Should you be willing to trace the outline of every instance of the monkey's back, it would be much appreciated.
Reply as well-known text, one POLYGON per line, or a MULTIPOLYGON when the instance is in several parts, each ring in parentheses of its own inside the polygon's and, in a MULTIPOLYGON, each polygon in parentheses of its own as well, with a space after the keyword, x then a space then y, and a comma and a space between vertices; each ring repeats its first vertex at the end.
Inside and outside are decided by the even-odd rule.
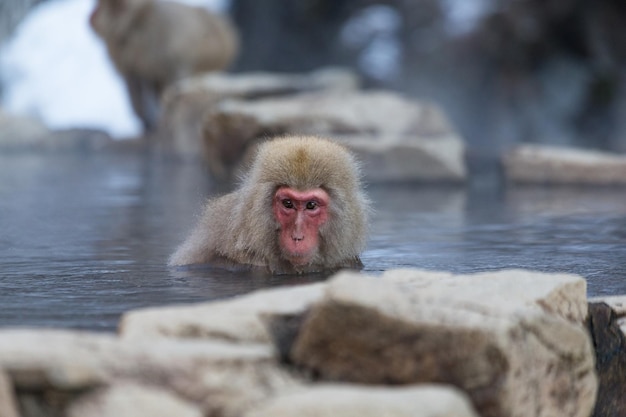
POLYGON ((229 66, 236 56, 239 46, 237 31, 227 17, 212 13, 201 7, 194 7, 169 1, 161 1, 156 5, 160 9, 159 14, 166 18, 168 22, 163 22, 169 29, 175 32, 163 39, 167 46, 165 50, 172 54, 168 57, 172 62, 187 63, 186 74, 171 74, 175 78, 203 72, 222 70, 229 66))
POLYGON ((211 13, 203 8, 167 1, 154 1, 145 5, 143 10, 134 10, 138 14, 134 24, 123 37, 107 40, 107 44, 111 58, 122 73, 131 74, 148 80, 159 86, 164 86, 179 79, 199 73, 225 69, 235 58, 238 48, 238 37, 236 31, 227 18, 211 13))

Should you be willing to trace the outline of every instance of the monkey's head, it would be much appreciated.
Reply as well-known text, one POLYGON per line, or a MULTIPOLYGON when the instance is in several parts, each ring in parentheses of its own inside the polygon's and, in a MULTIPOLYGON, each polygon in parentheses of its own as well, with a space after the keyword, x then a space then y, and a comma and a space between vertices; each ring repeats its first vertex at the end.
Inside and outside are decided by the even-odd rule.
POLYGON ((320 244, 320 229, 328 220, 330 198, 327 192, 321 187, 302 191, 286 186, 282 186, 275 193, 273 203, 273 213, 279 226, 278 235, 278 242, 283 257, 295 266, 300 266, 309 264, 317 254, 320 244))
POLYGON ((116 38, 126 36, 137 17, 140 10, 145 8, 152 3, 153 0, 98 0, 96 7, 91 14, 89 20, 90 25, 98 35, 108 41, 118 40, 116 38))
POLYGON ((263 195, 255 201, 248 201, 251 215, 249 221, 259 223, 250 229, 264 231, 246 238, 253 239, 251 247, 266 259, 271 259, 278 253, 282 257, 269 263, 288 263, 296 270, 314 270, 344 266, 349 261, 361 262, 357 259, 366 244, 368 202, 362 190, 358 165, 353 157, 345 148, 330 140, 314 137, 285 137, 266 142, 260 146, 255 160, 243 185, 249 195, 263 195), (274 242, 273 248, 268 242, 274 242))

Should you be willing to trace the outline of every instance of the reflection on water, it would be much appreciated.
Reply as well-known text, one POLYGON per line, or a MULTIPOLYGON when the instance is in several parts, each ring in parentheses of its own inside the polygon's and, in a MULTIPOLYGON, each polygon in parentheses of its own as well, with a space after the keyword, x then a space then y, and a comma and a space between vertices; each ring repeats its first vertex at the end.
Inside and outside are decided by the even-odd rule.
MULTIPOLYGON (((0 326, 37 325, 113 330, 122 311, 135 308, 225 298, 257 289, 280 285, 294 285, 325 279, 322 275, 268 277, 210 269, 174 270, 165 267, 166 258, 191 228, 205 198, 215 192, 204 171, 196 166, 154 161, 133 155, 48 156, 6 155, 0 159, 0 326)), ((363 257, 366 272, 376 273, 390 268, 411 267, 453 271, 463 273, 514 267, 578 273, 588 278, 590 295, 626 293, 626 191, 617 189, 537 188, 496 189, 401 186, 370 186, 369 191, 375 207, 370 243, 363 257)))

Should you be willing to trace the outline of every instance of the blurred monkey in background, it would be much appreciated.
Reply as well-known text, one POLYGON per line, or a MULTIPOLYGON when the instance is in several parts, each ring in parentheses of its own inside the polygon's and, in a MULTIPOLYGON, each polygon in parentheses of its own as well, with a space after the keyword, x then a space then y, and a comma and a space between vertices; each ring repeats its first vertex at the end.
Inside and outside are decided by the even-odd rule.
POLYGON ((165 0, 98 0, 97 5, 90 17, 90 24, 94 30, 105 42, 110 57, 126 84, 133 109, 142 122, 145 131, 154 131, 158 119, 161 94, 167 86, 177 80, 200 73, 225 69, 231 64, 237 54, 239 45, 236 31, 226 18, 214 14, 205 9, 165 0))

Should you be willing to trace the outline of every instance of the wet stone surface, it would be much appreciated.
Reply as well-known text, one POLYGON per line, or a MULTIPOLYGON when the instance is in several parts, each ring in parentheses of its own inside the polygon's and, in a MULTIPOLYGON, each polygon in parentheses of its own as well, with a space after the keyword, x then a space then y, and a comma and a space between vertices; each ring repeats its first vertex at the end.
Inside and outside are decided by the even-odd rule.
MULTIPOLYGON (((167 268, 166 259, 193 226, 205 198, 219 192, 210 182, 207 172, 198 165, 158 161, 136 154, 89 154, 77 155, 0 155, 0 306, 0 326, 38 325, 113 331, 122 312, 135 308, 221 299, 265 287, 306 283, 326 279, 323 275, 267 277, 205 268, 189 270, 167 268)), ((402 185, 370 185, 369 190, 375 210, 369 244, 362 257, 366 272, 375 274, 388 269, 406 267, 467 273, 508 268, 526 268, 549 272, 571 272, 587 277, 589 295, 626 294, 626 193, 615 188, 549 188, 480 186, 476 184, 465 187, 402 185)))

